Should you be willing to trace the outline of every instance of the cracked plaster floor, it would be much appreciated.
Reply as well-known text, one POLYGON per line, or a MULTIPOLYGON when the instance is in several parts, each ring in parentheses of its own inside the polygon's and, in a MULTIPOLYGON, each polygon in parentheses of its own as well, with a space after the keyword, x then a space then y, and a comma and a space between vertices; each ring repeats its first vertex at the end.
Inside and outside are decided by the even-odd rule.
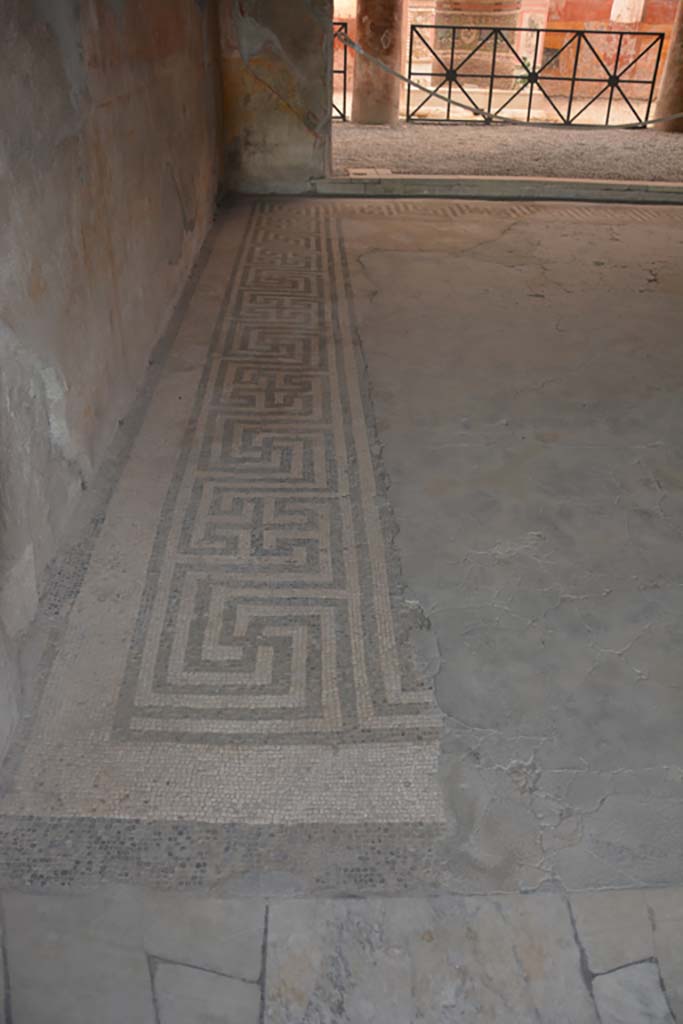
MULTIPOLYGON (((208 776, 178 782, 155 816, 65 814, 20 771, 29 745, 13 752, 2 826, 6 852, 2 900, 7 1024, 274 1022, 281 1024, 495 1022, 622 1024, 683 1021, 683 834, 681 737, 683 429, 683 212, 649 207, 292 200, 265 204, 247 249, 292 254, 294 238, 325 239, 331 256, 317 271, 346 282, 350 343, 361 341, 371 401, 362 422, 374 453, 378 495, 388 502, 386 558, 403 576, 402 608, 412 615, 412 637, 397 632, 399 646, 414 646, 421 677, 433 680, 443 718, 438 772, 442 810, 421 821, 412 802, 376 780, 366 794, 349 761, 341 804, 310 774, 299 777, 284 816, 263 796, 220 814, 220 791, 209 821, 172 813, 194 786, 200 803, 208 776)), ((206 310, 232 273, 250 208, 248 203, 221 216, 205 281, 185 313, 187 328, 142 404, 169 398, 205 359, 206 310)), ((251 781, 269 768, 234 752, 233 739, 217 748, 251 781)), ((285 305, 291 311, 306 276, 289 275, 285 305)), ((263 392, 266 405, 278 387, 307 393, 299 375, 263 392)), ((419 759, 432 740, 416 736, 402 756, 419 759)), ((345 300, 340 291, 321 300, 344 320, 345 300)), ((177 738, 179 757, 214 756, 177 738)), ((124 476, 144 455, 144 443, 124 460, 124 476)), ((343 329, 329 352, 347 351, 343 329)), ((271 270, 258 287, 278 291, 271 270)), ((116 518, 118 484, 105 523, 116 518)), ((251 402, 262 385, 249 379, 251 402)))

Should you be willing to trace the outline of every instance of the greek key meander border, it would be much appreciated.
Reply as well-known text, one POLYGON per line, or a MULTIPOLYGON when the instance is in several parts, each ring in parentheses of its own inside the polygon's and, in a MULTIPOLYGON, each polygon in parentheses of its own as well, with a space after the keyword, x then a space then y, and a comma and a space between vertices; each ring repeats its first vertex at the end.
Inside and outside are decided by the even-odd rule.
POLYGON ((392 219, 407 217, 442 220, 446 218, 454 221, 464 216, 519 218, 560 222, 637 223, 659 223, 683 222, 683 205, 589 202, 538 200, 527 202, 519 202, 512 200, 460 200, 455 198, 417 197, 395 198, 375 196, 366 198, 322 197, 311 200, 339 216, 344 211, 346 215, 392 219))
MULTIPOLYGON (((117 710, 114 734, 120 740, 246 743, 331 743, 397 741, 435 738, 440 720, 430 689, 423 686, 396 648, 396 585, 393 606, 385 537, 380 520, 356 346, 353 342, 348 270, 334 211, 317 206, 260 201, 255 208, 208 352, 183 450, 161 516, 117 710), (328 624, 314 657, 308 651, 297 701, 283 698, 281 685, 266 686, 252 699, 243 676, 226 692, 227 672, 222 679, 223 694, 210 685, 210 672, 201 673, 202 692, 178 671, 181 686, 148 685, 140 702, 145 672, 158 664, 159 651, 175 642, 166 609, 177 603, 178 571, 184 579, 193 573, 246 609, 249 605, 277 618, 276 603, 284 599, 306 622, 316 613, 328 624), (181 535, 188 536, 188 519, 199 481, 232 495, 231 513, 265 500, 282 509, 289 502, 308 505, 309 521, 327 507, 341 524, 342 544, 334 530, 327 535, 343 565, 335 580, 308 578, 303 587, 291 570, 264 579, 254 565, 237 565, 233 550, 230 568, 182 553, 181 535), (250 355, 240 345, 249 329, 262 341, 250 355), (270 452, 271 460, 250 464, 249 440, 257 456, 270 452), (277 472, 267 477, 277 455, 277 438, 283 440, 277 472), (150 656, 148 644, 155 628, 157 636, 150 656), (298 476, 291 471, 298 453, 298 476), (320 681, 316 691, 310 680, 317 675, 320 681), (289 398, 295 414, 285 413, 289 398), (224 395, 226 380, 235 387, 224 395), (341 647, 347 657, 334 657, 341 647), (292 356, 298 345, 299 364, 292 356)), ((299 623, 299 633, 309 635, 309 626, 299 623)), ((183 657, 170 656, 177 669, 183 657)))

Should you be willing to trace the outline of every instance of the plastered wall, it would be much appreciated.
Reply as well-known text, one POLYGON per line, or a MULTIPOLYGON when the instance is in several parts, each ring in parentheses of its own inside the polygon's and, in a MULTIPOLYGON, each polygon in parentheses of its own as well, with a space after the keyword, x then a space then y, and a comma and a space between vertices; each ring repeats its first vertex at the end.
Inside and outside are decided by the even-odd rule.
POLYGON ((57 549, 67 524, 143 378, 150 351, 164 329, 213 216, 222 142, 219 138, 220 89, 217 56, 217 9, 209 0, 0 0, 0 555, 0 750, 11 730, 18 701, 16 663, 17 642, 34 614, 46 565, 57 549))

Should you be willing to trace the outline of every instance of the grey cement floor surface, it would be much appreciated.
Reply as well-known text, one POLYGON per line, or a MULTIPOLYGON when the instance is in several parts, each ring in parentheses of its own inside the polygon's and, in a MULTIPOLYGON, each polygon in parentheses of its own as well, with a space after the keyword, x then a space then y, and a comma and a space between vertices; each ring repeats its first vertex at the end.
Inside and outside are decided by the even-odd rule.
POLYGON ((3 773, 0 819, 5 1024, 261 1024, 483 1024, 670 1024, 683 1021, 682 517, 683 505, 683 208, 305 199, 243 202, 223 212, 138 404, 89 500, 92 518, 74 527, 74 545, 57 564, 24 658, 36 692, 3 773))
POLYGON ((667 133, 651 130, 589 130, 532 126, 503 126, 400 124, 397 128, 336 123, 333 127, 333 174, 342 175, 352 168, 380 168, 396 174, 514 176, 633 180, 678 182, 683 180, 683 133, 667 133))

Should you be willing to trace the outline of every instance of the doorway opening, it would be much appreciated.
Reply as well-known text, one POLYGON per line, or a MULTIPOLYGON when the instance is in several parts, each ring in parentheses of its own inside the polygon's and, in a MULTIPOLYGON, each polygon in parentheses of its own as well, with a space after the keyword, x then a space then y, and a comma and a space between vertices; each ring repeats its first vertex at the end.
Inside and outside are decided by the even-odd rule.
MULTIPOLYGON (((358 0, 335 0, 333 171, 334 176, 390 175, 539 177, 674 182, 683 180, 683 134, 653 131, 646 127, 654 115, 678 0, 403 0, 401 58, 395 68, 402 77, 394 124, 363 124, 357 115, 355 89, 357 63, 367 60, 352 48, 358 41, 358 0)), ((389 74, 374 64, 376 77, 389 74)))

